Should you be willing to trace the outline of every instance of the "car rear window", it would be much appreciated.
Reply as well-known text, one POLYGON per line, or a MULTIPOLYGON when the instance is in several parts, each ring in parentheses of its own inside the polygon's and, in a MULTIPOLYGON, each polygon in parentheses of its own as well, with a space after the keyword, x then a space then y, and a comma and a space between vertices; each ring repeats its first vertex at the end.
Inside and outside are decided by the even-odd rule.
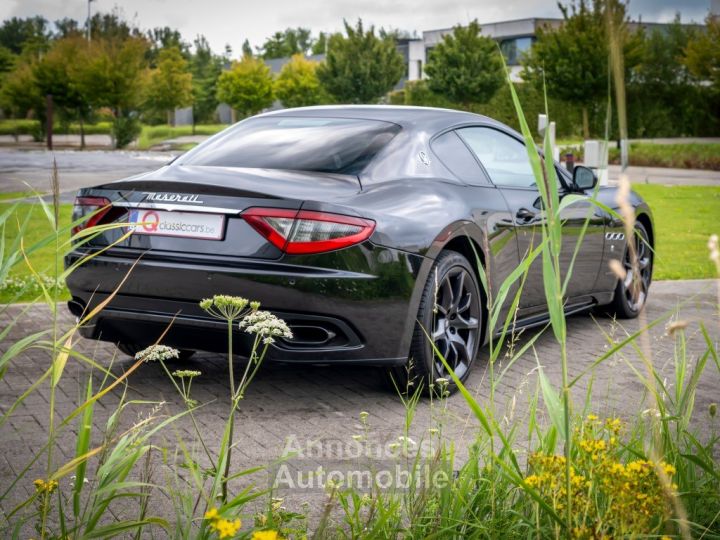
POLYGON ((291 117, 265 117, 247 120, 184 158, 180 163, 186 165, 282 169, 356 175, 360 173, 374 157, 400 130, 400 126, 388 122, 358 119, 291 117))

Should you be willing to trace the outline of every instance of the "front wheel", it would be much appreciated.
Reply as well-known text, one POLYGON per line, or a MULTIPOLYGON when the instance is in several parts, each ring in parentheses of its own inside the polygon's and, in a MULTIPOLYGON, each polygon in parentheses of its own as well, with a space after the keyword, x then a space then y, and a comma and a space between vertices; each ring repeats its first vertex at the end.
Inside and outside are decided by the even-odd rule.
POLYGON ((616 317, 628 319, 637 317, 647 301, 648 292, 652 277, 653 258, 648 233, 643 223, 635 222, 633 238, 628 239, 622 263, 626 274, 624 279, 618 279, 613 302, 609 305, 610 310, 616 317), (636 262, 633 261, 630 246, 631 241, 635 247, 636 262))
POLYGON ((483 320, 482 296, 474 269, 464 255, 451 251, 443 251, 437 258, 424 287, 417 318, 407 366, 393 369, 391 375, 398 390, 412 392, 421 384, 427 394, 431 388, 439 389, 434 383, 439 378, 449 379, 447 388, 451 393, 457 389, 450 376, 445 362, 462 382, 467 379, 480 344, 483 320))

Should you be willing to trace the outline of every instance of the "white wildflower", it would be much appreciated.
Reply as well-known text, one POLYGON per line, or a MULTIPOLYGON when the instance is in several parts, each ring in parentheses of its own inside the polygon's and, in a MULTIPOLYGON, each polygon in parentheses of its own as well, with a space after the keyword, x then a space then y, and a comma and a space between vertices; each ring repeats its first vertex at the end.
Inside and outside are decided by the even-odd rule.
POLYGON ((210 315, 218 319, 233 321, 241 318, 252 312, 257 310, 260 306, 259 302, 251 302, 247 299, 238 296, 220 295, 216 295, 211 298, 204 299, 199 303, 200 307, 210 315))
POLYGON ((404 436, 400 436, 399 435, 398 440, 406 444, 407 445, 415 446, 417 444, 416 443, 412 438, 404 436))
POLYGON ((673 336, 677 331, 683 330, 687 328, 689 323, 685 320, 677 320, 670 323, 667 327, 667 331, 668 335, 673 336))
POLYGON ((196 370, 177 370, 172 373, 172 375, 178 378, 193 378, 201 375, 201 372, 196 370))
POLYGON ((263 343, 268 344, 273 343, 275 337, 279 337, 291 339, 293 335, 286 323, 281 319, 267 311, 262 311, 258 310, 250 313, 240 321, 239 326, 240 329, 263 338, 263 343))
POLYGON ((142 360, 146 362, 161 361, 179 358, 179 350, 163 345, 152 345, 137 353, 134 357, 138 360, 142 360))

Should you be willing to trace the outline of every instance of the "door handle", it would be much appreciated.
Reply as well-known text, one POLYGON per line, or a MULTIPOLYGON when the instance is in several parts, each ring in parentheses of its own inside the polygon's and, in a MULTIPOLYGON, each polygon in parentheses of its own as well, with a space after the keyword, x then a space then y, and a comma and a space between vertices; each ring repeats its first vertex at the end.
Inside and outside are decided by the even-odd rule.
POLYGON ((536 218, 536 213, 526 208, 522 207, 523 208, 518 209, 516 214, 516 218, 518 222, 523 223, 528 223, 536 218))

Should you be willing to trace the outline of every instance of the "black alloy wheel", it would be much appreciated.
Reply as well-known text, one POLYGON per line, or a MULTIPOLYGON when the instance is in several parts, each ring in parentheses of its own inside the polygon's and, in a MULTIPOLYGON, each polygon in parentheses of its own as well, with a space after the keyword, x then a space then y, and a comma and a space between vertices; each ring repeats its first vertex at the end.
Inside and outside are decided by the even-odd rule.
POLYGON ((633 238, 629 239, 622 261, 625 272, 625 279, 618 279, 614 299, 610 310, 619 318, 636 318, 646 302, 652 278, 653 256, 648 232, 642 223, 636 221, 633 238), (635 262, 630 247, 629 242, 633 242, 635 253, 635 262))
MULTIPOLYGON (((465 377, 474 359, 480 334, 481 309, 479 299, 479 292, 474 278, 465 266, 457 265, 447 271, 437 289, 435 303, 435 312, 432 339, 443 358, 461 380, 465 377)), ((441 359, 434 353, 435 369, 438 376, 446 377, 448 373, 441 359)))
POLYGON ((468 260, 459 253, 447 250, 440 253, 427 279, 421 299, 407 366, 398 367, 390 369, 391 387, 404 393, 413 393, 421 384, 425 394, 438 393, 440 387, 434 382, 440 378, 448 379, 446 390, 453 392, 457 389, 435 348, 462 382, 467 378, 481 343, 483 324, 483 298, 474 269, 468 260))

